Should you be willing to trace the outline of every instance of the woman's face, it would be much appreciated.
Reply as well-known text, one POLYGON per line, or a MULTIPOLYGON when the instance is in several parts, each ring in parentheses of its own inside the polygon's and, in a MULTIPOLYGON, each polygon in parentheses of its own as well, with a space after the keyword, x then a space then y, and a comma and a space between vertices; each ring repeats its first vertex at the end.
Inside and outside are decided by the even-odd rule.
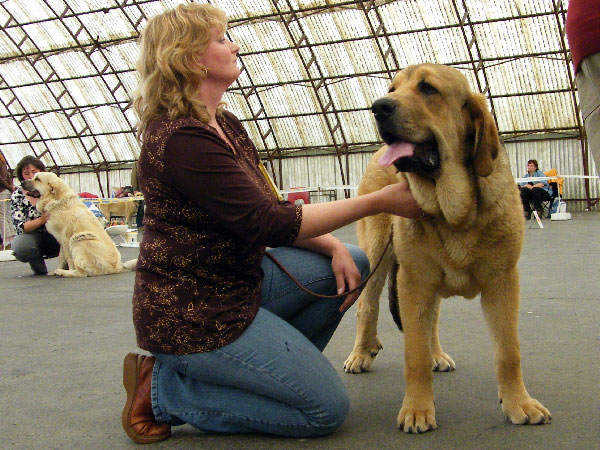
POLYGON ((28 180, 33 178, 36 173, 41 172, 41 170, 31 164, 25 165, 22 169, 21 173, 24 180, 28 180))
POLYGON ((211 31, 211 37, 208 46, 203 55, 198 58, 198 62, 208 69, 206 80, 210 80, 227 82, 229 85, 235 81, 240 73, 240 69, 237 64, 237 55, 239 51, 239 46, 225 38, 224 33, 214 27, 211 31))

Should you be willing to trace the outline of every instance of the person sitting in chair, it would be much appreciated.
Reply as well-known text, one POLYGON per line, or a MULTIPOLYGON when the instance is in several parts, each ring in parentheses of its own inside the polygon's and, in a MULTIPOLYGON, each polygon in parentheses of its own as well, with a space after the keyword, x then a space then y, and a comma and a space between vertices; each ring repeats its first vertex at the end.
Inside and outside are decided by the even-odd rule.
MULTIPOLYGON (((532 211, 530 204, 531 201, 540 218, 542 217, 542 202, 547 201, 551 199, 551 188, 546 180, 540 181, 528 181, 520 182, 519 185, 520 194, 524 210, 525 219, 530 220, 532 211)), ((538 162, 534 159, 532 159, 527 162, 527 172, 523 178, 545 177, 545 173, 538 169, 538 162)))

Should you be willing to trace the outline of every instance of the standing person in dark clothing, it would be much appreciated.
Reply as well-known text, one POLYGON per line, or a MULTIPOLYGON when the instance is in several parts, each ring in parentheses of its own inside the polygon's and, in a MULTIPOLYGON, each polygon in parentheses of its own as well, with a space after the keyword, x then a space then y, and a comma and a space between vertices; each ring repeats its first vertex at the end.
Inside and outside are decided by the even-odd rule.
MULTIPOLYGON (((131 186, 134 192, 131 196, 135 197, 141 195, 138 178, 137 171, 138 161, 135 161, 132 166, 131 175, 131 186)), ((143 200, 138 200, 138 208, 136 214, 136 224, 139 229, 143 226, 143 220, 144 214, 145 204, 143 200)))
POLYGON ((358 297, 358 291, 339 299, 319 299, 298 289, 265 255, 266 246, 302 283, 322 294, 337 294, 356 287, 369 270, 368 259, 358 247, 343 244, 328 233, 365 216, 385 212, 416 218, 422 214, 405 183, 392 185, 372 194, 334 202, 299 206, 278 200, 262 170, 257 150, 238 119, 224 109, 220 98, 241 73, 237 63, 238 46, 224 37, 227 21, 224 12, 206 4, 188 3, 151 19, 141 35, 140 84, 134 103, 140 118, 139 133, 143 145, 138 165, 138 179, 146 201, 145 232, 140 248, 133 299, 133 318, 138 345, 154 356, 127 354, 124 363, 124 382, 128 397, 122 416, 124 430, 135 442, 157 442, 170 436, 170 426, 188 423, 206 432, 231 433, 261 432, 284 436, 307 437, 329 434, 343 423, 350 405, 346 390, 335 370, 322 354, 344 313, 358 297))
POLYGON ((569 0, 566 24, 566 31, 575 72, 581 109, 584 120, 588 144, 594 160, 597 173, 600 174, 600 0, 569 0))
POLYGON ((11 219, 10 208, 10 202, 9 202, 11 194, 14 190, 14 186, 11 178, 9 177, 8 172, 7 163, 3 156, 0 153, 0 234, 2 238, 3 247, 10 247, 13 239, 16 233, 11 219))

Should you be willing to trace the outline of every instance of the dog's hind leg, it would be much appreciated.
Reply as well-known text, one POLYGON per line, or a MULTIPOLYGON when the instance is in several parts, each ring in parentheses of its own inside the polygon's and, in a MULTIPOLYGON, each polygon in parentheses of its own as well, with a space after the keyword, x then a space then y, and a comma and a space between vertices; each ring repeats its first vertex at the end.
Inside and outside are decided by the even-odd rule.
MULTIPOLYGON (((389 247, 381 264, 366 285, 358 300, 357 311, 357 332, 354 347, 344 364, 344 370, 348 373, 359 373, 370 369, 375 357, 382 348, 382 344, 377 335, 377 326, 379 310, 379 298, 394 258, 393 251, 389 247)), ((389 228, 384 225, 390 223, 389 218, 379 218, 377 223, 374 216, 361 220, 357 225, 359 244, 367 254, 372 271, 385 250, 389 234, 389 228), (374 221, 367 226, 369 220, 374 221)))
POLYGON ((439 337, 439 324, 440 314, 441 298, 438 298, 435 305, 435 318, 432 331, 431 350, 433 361, 433 371, 446 372, 455 370, 456 365, 452 358, 446 353, 442 349, 439 337))
POLYGON ((550 422, 551 418, 550 412, 538 401, 534 399, 528 394, 523 381, 520 360, 520 348, 518 336, 519 284, 518 272, 515 267, 514 269, 498 275, 502 279, 488 284, 488 288, 482 293, 481 302, 485 318, 493 338, 495 354, 495 366, 498 383, 498 394, 504 413, 513 424, 538 424, 550 422))

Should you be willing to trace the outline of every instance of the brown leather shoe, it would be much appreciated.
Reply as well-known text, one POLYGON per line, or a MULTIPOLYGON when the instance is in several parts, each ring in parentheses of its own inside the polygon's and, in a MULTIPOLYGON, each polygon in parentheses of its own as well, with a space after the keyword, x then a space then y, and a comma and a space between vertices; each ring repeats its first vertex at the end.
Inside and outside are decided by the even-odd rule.
POLYGON ((128 353, 124 359, 123 374, 123 383, 127 393, 127 400, 122 413, 122 424, 125 431, 132 440, 138 443, 153 443, 161 441, 167 438, 171 435, 170 425, 157 422, 153 414, 150 395, 152 374, 155 361, 154 357, 128 353))

